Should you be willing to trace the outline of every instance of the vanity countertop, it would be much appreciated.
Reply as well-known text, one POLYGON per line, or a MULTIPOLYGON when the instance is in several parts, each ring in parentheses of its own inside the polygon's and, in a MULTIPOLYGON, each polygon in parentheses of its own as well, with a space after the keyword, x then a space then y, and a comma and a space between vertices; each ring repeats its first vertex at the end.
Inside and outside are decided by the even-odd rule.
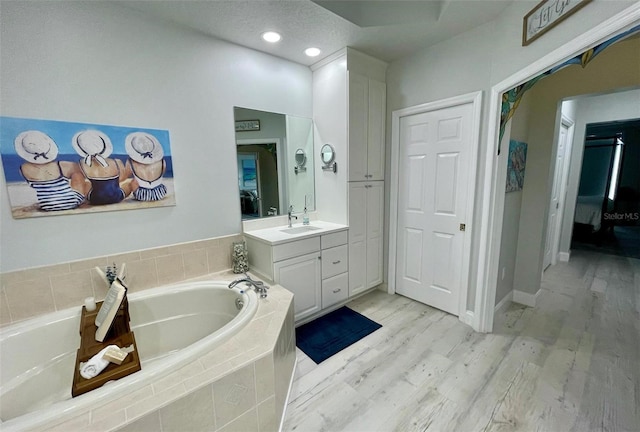
POLYGON ((272 245, 275 245, 318 236, 348 229, 348 225, 345 225, 315 220, 306 226, 301 223, 294 223, 291 228, 284 226, 255 230, 245 231, 244 235, 258 241, 272 245))

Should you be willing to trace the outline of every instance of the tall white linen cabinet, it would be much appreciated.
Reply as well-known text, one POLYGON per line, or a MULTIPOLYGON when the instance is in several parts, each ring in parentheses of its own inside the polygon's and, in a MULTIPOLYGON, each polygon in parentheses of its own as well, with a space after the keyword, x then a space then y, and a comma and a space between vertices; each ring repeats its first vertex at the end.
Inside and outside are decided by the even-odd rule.
POLYGON ((320 170, 320 162, 316 168, 316 196, 319 219, 348 225, 348 263, 349 297, 362 293, 383 283, 384 172, 386 103, 386 63, 350 48, 345 48, 311 67, 313 73, 314 145, 317 156, 323 144, 329 144, 336 150, 337 173, 320 170))

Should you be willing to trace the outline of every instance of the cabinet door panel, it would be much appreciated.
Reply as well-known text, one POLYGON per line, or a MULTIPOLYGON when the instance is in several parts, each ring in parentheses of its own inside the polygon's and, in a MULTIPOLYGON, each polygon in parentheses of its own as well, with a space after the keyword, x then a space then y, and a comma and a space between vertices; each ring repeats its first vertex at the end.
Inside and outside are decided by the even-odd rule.
POLYGON ((349 230, 348 234, 349 240, 349 295, 351 296, 366 289, 366 255, 367 227, 367 188, 368 183, 359 182, 349 183, 349 230))
POLYGON ((375 287, 383 282, 383 273, 382 258, 383 254, 382 241, 382 237, 374 239, 367 240, 366 261, 366 284, 365 289, 375 287))
POLYGON ((352 296, 367 289, 366 280, 366 265, 367 258, 366 241, 357 241, 349 244, 349 296, 352 296))
POLYGON ((354 242, 362 242, 366 241, 367 207, 367 183, 355 182, 353 183, 349 183, 349 193, 348 197, 349 203, 349 213, 348 217, 349 223, 348 239, 350 244, 354 242))
POLYGON ((368 134, 367 157, 368 180, 384 180, 385 136, 386 102, 386 84, 375 80, 369 80, 369 90, 368 134))
POLYGON ((321 264, 319 252, 306 255, 278 262, 274 264, 274 270, 275 282, 279 284, 294 294, 294 303, 295 319, 297 321, 318 311, 321 309, 321 264))
POLYGON ((367 180, 367 151, 368 129, 368 107, 369 103, 368 88, 368 78, 363 76, 349 71, 349 93, 348 101, 349 107, 348 136, 349 158, 349 181, 360 181, 367 180))
POLYGON ((368 188, 366 188, 366 201, 365 205, 366 211, 366 233, 367 239, 381 238, 383 234, 384 202, 384 182, 372 182, 367 184, 368 188))
POLYGON ((383 283, 383 227, 384 209, 383 205, 384 201, 384 182, 372 182, 367 189, 367 204, 366 202, 367 214, 366 273, 366 288, 370 288, 383 283))

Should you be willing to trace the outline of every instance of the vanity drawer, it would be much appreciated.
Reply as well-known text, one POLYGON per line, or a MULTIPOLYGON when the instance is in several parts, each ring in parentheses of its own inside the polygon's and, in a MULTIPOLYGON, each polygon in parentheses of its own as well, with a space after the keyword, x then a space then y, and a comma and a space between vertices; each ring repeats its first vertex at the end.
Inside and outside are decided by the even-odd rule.
POLYGON ((273 262, 276 262, 290 258, 315 252, 320 250, 320 239, 319 235, 314 237, 295 241, 273 246, 273 262))
POLYGON ((331 248, 342 245, 347 244, 348 240, 348 234, 347 230, 337 232, 328 234, 326 234, 321 236, 321 245, 322 249, 326 249, 331 248))
POLYGON ((324 279, 346 272, 348 269, 348 249, 346 245, 336 247, 322 250, 321 254, 322 258, 322 278, 324 279))
POLYGON ((347 300, 348 296, 348 273, 343 273, 327 279, 322 280, 322 308, 326 308, 341 301, 347 300))

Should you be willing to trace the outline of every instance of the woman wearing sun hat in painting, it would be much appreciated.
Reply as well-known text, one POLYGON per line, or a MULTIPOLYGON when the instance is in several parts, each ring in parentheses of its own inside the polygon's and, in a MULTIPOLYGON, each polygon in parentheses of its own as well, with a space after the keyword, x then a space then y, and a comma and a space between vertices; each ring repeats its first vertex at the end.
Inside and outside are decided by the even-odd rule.
POLYGON ((32 130, 20 133, 14 141, 15 149, 18 155, 26 161, 20 168, 20 172, 27 182, 36 192, 39 208, 45 211, 55 211, 75 209, 84 202, 86 193, 88 189, 83 175, 76 163, 56 160, 58 153, 58 147, 51 137, 40 131, 32 130))
POLYGON ((128 162, 138 187, 134 187, 133 198, 139 201, 158 201, 163 199, 167 193, 167 189, 163 182, 163 178, 166 168, 164 157, 163 149, 156 137, 150 134, 142 132, 134 132, 127 136, 125 142, 125 149, 130 158, 128 162))
POLYGON ((125 199, 131 192, 133 188, 133 181, 130 177, 130 171, 120 160, 109 158, 113 150, 111 140, 103 133, 97 130, 87 130, 77 133, 72 140, 72 145, 78 154, 82 157, 79 163, 81 169, 91 185, 86 198, 91 205, 101 205, 117 203, 125 199))

